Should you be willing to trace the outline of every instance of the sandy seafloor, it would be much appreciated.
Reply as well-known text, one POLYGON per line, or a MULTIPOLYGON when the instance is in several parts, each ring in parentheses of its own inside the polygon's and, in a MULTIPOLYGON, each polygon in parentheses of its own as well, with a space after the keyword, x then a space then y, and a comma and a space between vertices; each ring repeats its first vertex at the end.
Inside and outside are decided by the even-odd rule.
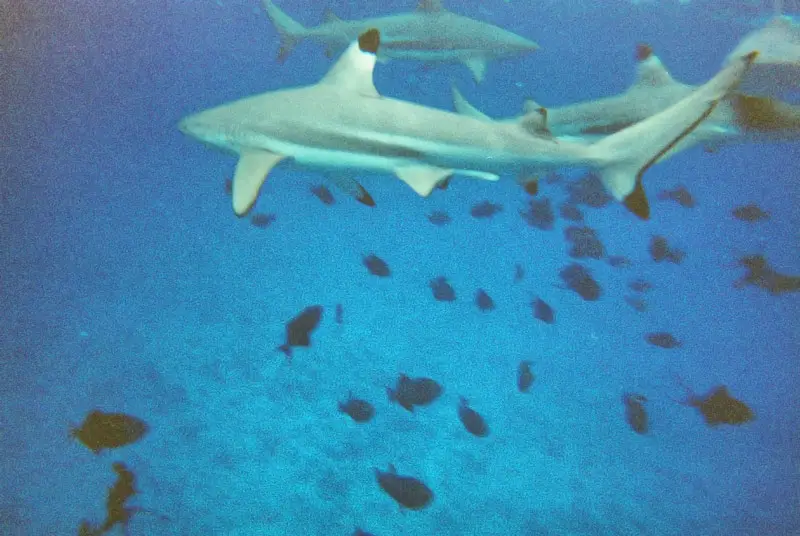
MULTIPOLYGON (((755 287, 735 290, 738 257, 761 252, 780 271, 800 275, 798 144, 731 145, 709 155, 697 147, 653 168, 645 178, 655 214, 650 222, 637 221, 618 205, 582 210, 610 254, 631 258, 630 268, 612 268, 604 259, 583 261, 604 289, 602 299, 591 303, 560 287, 559 270, 570 262, 561 218, 549 232, 530 227, 519 217, 529 198, 509 176, 495 184, 461 178, 424 200, 392 177, 364 174, 357 177, 378 202, 374 210, 355 203, 319 172, 283 165, 273 171, 254 210, 277 215, 266 230, 234 217, 222 185, 236 162, 181 135, 174 126, 183 115, 246 95, 319 80, 330 64, 318 45, 302 44, 283 66, 273 62, 278 37, 256 2, 171 1, 159 6, 126 0, 111 4, 81 0, 68 6, 25 1, 8 9, 0 55, 4 132, 0 168, 0 533, 11 535, 74 535, 82 518, 101 523, 114 461, 122 461, 137 475, 139 492, 133 503, 169 518, 137 513, 129 535, 350 535, 356 526, 378 535, 787 535, 800 533, 799 328, 797 294, 775 296, 755 287), (151 430, 139 443, 95 456, 67 434, 93 407, 143 417, 151 430), (722 383, 754 410, 757 419, 741 426, 706 427, 698 411, 673 402, 686 396, 677 378, 700 393, 722 383), (422 511, 404 511, 375 484, 374 469, 389 466, 423 480, 436 494, 432 505, 422 511), (435 378, 446 390, 437 402, 412 414, 388 402, 385 389, 400 373, 435 378), (326 308, 310 349, 298 349, 290 365, 274 347, 283 343, 285 322, 312 303, 326 308), (652 430, 638 436, 626 424, 620 396, 627 391, 647 395, 652 430), (460 395, 487 418, 492 434, 483 440, 467 434, 455 414, 460 395), (376 418, 358 425, 336 410, 349 391, 374 403, 376 418), (655 234, 688 251, 681 265, 652 262, 646 248, 655 234), (626 304, 627 282, 641 276, 653 284, 644 314, 626 304), (684 183, 698 202, 693 210, 655 199, 656 192, 684 183), (751 224, 733 219, 731 209, 752 201, 771 213, 767 221, 751 224), (434 301, 427 281, 445 275, 458 293, 453 304, 434 301), (516 391, 516 366, 529 358, 538 379, 528 395, 516 391), (558 321, 552 326, 533 319, 529 302, 539 295, 555 308, 558 321), (392 268, 391 278, 374 278, 360 263, 369 252, 382 257, 392 268), (645 332, 670 331, 684 344, 668 351, 645 343, 645 332), (503 211, 488 221, 470 217, 469 208, 485 199, 503 205, 503 211), (472 301, 476 288, 484 288, 496 301, 496 311, 479 312, 472 301), (327 183, 338 202, 325 207, 308 188, 327 183), (453 222, 438 228, 426 219, 431 210, 448 211, 453 222), (517 262, 526 267, 524 281, 512 281, 517 262), (343 324, 333 322, 335 304, 343 304, 343 324)), ((550 107, 623 91, 632 81, 634 44, 649 41, 676 78, 698 84, 712 75, 758 13, 715 10, 708 5, 611 2, 605 9, 577 2, 498 2, 450 6, 465 15, 485 19, 539 41, 542 51, 491 63, 484 84, 476 87, 464 66, 393 62, 376 68, 376 85, 383 94, 449 109, 449 81, 454 78, 472 101, 492 115, 514 115, 527 95, 550 107)), ((398 2, 329 4, 342 17, 359 18, 411 8, 398 2)), ((283 1, 281 6, 308 25, 320 21, 323 3, 283 1)), ((539 193, 559 204, 572 174, 539 193)))

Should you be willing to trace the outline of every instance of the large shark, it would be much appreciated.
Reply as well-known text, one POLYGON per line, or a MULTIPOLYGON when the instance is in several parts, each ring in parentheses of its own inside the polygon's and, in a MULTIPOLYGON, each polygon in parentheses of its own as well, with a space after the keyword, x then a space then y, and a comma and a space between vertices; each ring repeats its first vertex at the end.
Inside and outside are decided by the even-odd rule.
POLYGON ((779 15, 769 21, 764 27, 754 31, 744 37, 727 58, 726 62, 735 61, 736 56, 747 50, 759 50, 761 54, 743 81, 741 87, 742 91, 772 97, 781 97, 787 94, 800 91, 800 25, 789 16, 779 15))
POLYGON ((491 24, 455 14, 443 8, 440 0, 421 0, 414 12, 353 21, 342 20, 327 11, 324 23, 312 28, 306 28, 294 20, 281 10, 270 0, 262 0, 268 15, 280 34, 281 44, 278 60, 283 61, 297 43, 305 39, 310 39, 323 43, 327 48, 329 56, 339 53, 367 29, 376 28, 381 32, 382 40, 379 59, 411 59, 429 62, 463 62, 471 71, 475 80, 479 83, 484 78, 487 62, 492 59, 513 56, 534 51, 539 47, 536 43, 491 24))
MULTIPOLYGON (((545 109, 531 99, 524 103, 522 116, 497 120, 503 122, 517 122, 526 117, 531 121, 539 120, 541 127, 559 138, 593 141, 614 133, 654 115, 692 94, 698 88, 675 80, 649 46, 640 43, 636 52, 638 61, 634 83, 624 92, 613 96, 545 109)), ((724 143, 742 142, 793 141, 800 140, 800 107, 774 99, 731 92, 700 125, 673 147, 664 157, 671 156, 696 144, 702 144, 711 151, 724 143)), ((452 86, 454 108, 459 113, 487 121, 493 120, 470 103, 457 88, 452 86)))
POLYGON ((374 28, 360 35, 319 82, 312 85, 269 92, 232 102, 182 119, 178 128, 201 141, 240 155, 233 179, 232 203, 237 216, 249 212, 271 168, 286 158, 308 166, 390 172, 412 187, 419 195, 426 196, 440 183, 456 173, 487 180, 498 180, 498 173, 570 166, 596 169, 607 189, 639 218, 649 219, 650 209, 642 184, 642 173, 711 114, 720 101, 733 89, 758 54, 754 51, 720 71, 714 78, 668 109, 591 145, 558 140, 539 133, 538 124, 529 130, 525 122, 494 123, 379 95, 372 81, 381 34, 374 28))

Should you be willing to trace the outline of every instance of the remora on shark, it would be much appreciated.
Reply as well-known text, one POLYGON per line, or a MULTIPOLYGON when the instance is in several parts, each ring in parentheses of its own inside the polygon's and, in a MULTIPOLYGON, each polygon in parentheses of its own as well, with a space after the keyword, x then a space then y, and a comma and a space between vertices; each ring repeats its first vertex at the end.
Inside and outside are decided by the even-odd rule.
POLYGON ((340 19, 328 11, 324 23, 312 28, 306 28, 294 20, 281 10, 270 0, 262 0, 267 13, 280 35, 281 43, 278 60, 283 61, 299 41, 310 39, 326 45, 329 57, 338 54, 367 29, 376 28, 381 32, 381 48, 378 52, 379 59, 410 59, 428 62, 462 62, 470 69, 476 82, 481 82, 484 77, 487 62, 493 59, 518 55, 531 52, 539 48, 536 43, 494 25, 456 14, 444 9, 440 0, 421 0, 414 12, 350 21, 340 19))
POLYGON ((558 140, 538 133, 540 125, 528 130, 525 123, 493 123, 379 95, 372 81, 381 34, 372 28, 358 38, 318 83, 309 86, 272 91, 229 103, 185 118, 178 126, 183 132, 212 145, 237 153, 240 157, 234 174, 232 198, 235 214, 242 216, 252 207, 270 170, 285 157, 302 164, 327 168, 349 168, 393 173, 422 196, 427 196, 437 184, 456 173, 488 180, 498 180, 498 173, 574 166, 595 169, 608 190, 639 218, 647 219, 651 211, 641 181, 645 171, 711 114, 719 102, 734 88, 758 54, 750 53, 719 72, 714 78, 668 109, 591 145, 558 140))
MULTIPOLYGON (((595 141, 606 135, 612 134, 660 112, 691 94, 697 87, 676 81, 648 45, 638 45, 637 50, 638 63, 634 83, 623 93, 590 101, 585 101, 558 107, 544 108, 532 99, 524 102, 522 116, 495 121, 510 122, 518 121, 527 116, 533 121, 546 116, 546 128, 556 137, 578 138, 587 141, 595 141)), ((697 144, 703 144, 709 151, 724 143, 783 141, 794 141, 800 139, 800 106, 785 103, 772 98, 747 95, 732 91, 729 96, 722 100, 708 118, 664 156, 670 156, 697 144)), ((487 121, 494 120, 469 103, 457 88, 452 86, 454 108, 459 113, 487 121)))

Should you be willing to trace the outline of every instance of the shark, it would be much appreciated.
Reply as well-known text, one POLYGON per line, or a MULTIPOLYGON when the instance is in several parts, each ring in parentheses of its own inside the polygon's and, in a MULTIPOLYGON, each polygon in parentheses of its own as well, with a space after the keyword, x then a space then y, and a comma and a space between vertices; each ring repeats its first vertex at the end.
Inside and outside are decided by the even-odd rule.
POLYGON ((494 25, 459 15, 445 9, 440 0, 421 0, 415 11, 381 17, 358 20, 342 20, 328 10, 323 23, 313 28, 306 28, 286 14, 271 0, 262 0, 268 16, 276 28, 280 36, 279 62, 283 62, 300 40, 310 39, 326 45, 328 57, 332 57, 345 48, 363 32, 371 27, 381 31, 382 44, 379 54, 379 60, 398 59, 420 60, 428 63, 443 62, 462 62, 469 68, 476 82, 481 82, 484 78, 489 60, 533 52, 539 48, 537 43, 494 25))
POLYGON ((772 97, 782 97, 787 94, 796 93, 800 90, 800 24, 791 17, 784 15, 776 15, 764 26, 746 35, 727 57, 726 63, 736 61, 735 57, 744 50, 758 49, 761 53, 741 85, 741 90, 751 94, 772 97))
POLYGON ((539 132, 538 124, 529 129, 525 120, 512 123, 495 123, 380 95, 372 82, 380 43, 380 31, 371 28, 359 36, 316 84, 286 88, 255 95, 190 115, 179 122, 178 128, 188 136, 239 156, 232 182, 232 203, 235 214, 242 217, 252 208, 270 171, 283 160, 325 169, 356 170, 391 173, 411 187, 418 195, 425 196, 454 174, 494 181, 504 172, 522 172, 528 169, 581 167, 595 170, 610 193, 641 220, 650 218, 650 207, 641 181, 646 170, 702 123, 734 88, 758 54, 755 50, 728 66, 688 96, 659 113, 592 144, 559 140, 539 132))
MULTIPOLYGON (((529 121, 537 122, 541 131, 545 130, 560 139, 594 141, 619 131, 663 111, 696 91, 698 87, 675 80, 659 58, 648 44, 638 44, 636 50, 637 66, 633 83, 627 90, 619 94, 594 100, 580 102, 558 107, 546 108, 530 98, 524 102, 521 115, 509 118, 493 119, 482 112, 468 101, 455 85, 452 86, 453 105, 458 113, 486 121, 517 122, 527 117, 529 121)), ((749 95, 736 90, 728 94, 700 125, 662 156, 666 158, 700 143, 708 151, 713 151, 726 143, 751 143, 796 141, 800 139, 800 107, 771 97, 749 95)))

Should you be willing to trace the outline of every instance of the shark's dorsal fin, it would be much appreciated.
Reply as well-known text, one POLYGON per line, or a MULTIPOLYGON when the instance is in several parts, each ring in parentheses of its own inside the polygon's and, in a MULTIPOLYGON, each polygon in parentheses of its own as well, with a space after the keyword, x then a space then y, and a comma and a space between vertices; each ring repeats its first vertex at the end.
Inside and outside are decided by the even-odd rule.
POLYGON ((360 95, 376 98, 380 96, 373 82, 373 72, 376 61, 376 55, 380 40, 380 35, 377 29, 371 29, 359 35, 359 40, 352 43, 318 84, 326 84, 335 85, 340 88, 344 88, 360 95))
POLYGON ((421 12, 432 13, 441 12, 445 10, 442 4, 442 0, 420 0, 417 5, 416 10, 421 12))
POLYGON ((335 14, 331 8, 326 8, 323 14, 323 23, 331 23, 340 22, 342 19, 335 14))
POLYGON ((659 87, 674 84, 675 82, 671 75, 657 56, 653 54, 652 48, 645 44, 638 44, 637 49, 636 56, 639 61, 637 68, 636 78, 633 85, 643 87, 659 87))
POLYGON ((541 137, 553 137, 548 127, 547 118, 547 109, 543 107, 539 107, 530 111, 520 118, 519 123, 520 127, 531 134, 541 137))
POLYGON ((421 196, 427 197, 437 185, 440 182, 444 180, 452 174, 452 170, 445 169, 422 165, 411 165, 395 169, 395 172, 399 179, 405 182, 417 193, 421 196))
POLYGON ((245 215, 255 203, 260 189, 265 181, 270 170, 284 158, 285 156, 262 150, 243 150, 237 164, 232 183, 232 201, 235 214, 240 217, 245 215))
POLYGON ((536 101, 532 99, 526 99, 523 104, 522 111, 524 115, 528 114, 534 111, 537 111, 544 108, 536 101))

